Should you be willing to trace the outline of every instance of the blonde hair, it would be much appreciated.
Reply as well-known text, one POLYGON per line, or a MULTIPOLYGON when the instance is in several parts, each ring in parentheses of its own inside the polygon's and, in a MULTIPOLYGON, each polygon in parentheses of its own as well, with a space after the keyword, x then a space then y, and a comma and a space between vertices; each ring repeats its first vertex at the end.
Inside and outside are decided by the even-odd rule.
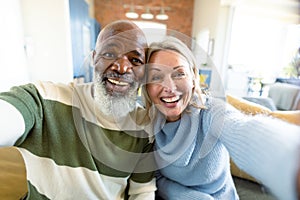
MULTIPOLYGON (((166 36, 161 42, 155 42, 150 44, 147 55, 147 63, 148 63, 153 53, 160 51, 167 50, 175 51, 184 57, 188 63, 191 71, 192 77, 192 79, 194 83, 194 88, 191 100, 190 99, 189 105, 193 106, 200 109, 205 107, 201 96, 202 92, 200 87, 199 72, 196 62, 196 60, 192 52, 187 46, 187 45, 180 40, 174 37, 170 36, 166 36)), ((150 109, 152 105, 152 101, 151 101, 146 88, 146 83, 142 88, 143 100, 145 104, 146 110, 150 109)), ((148 68, 146 64, 146 77, 148 73, 148 68)))

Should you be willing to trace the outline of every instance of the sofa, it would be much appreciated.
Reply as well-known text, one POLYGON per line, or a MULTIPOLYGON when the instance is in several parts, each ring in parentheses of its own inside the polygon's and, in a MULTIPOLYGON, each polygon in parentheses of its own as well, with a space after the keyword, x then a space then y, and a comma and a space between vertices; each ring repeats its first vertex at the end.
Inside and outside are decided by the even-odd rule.
POLYGON ((268 97, 272 99, 275 105, 278 110, 300 110, 300 86, 287 83, 283 83, 277 82, 270 86, 269 85, 268 97))
MULTIPOLYGON (((12 147, 6 147, 4 148, 0 148, 0 199, 11 200, 15 200, 22 199, 26 194, 27 190, 26 173, 23 160, 20 154, 16 148, 12 147)), ((252 177, 241 170, 231 160, 231 172, 239 194, 241 200, 271 200, 275 199, 261 184, 252 177)), ((247 114, 252 115, 259 114, 263 114, 279 118, 288 122, 296 124, 300 126, 300 110, 292 111, 273 111, 266 107, 239 97, 236 97, 231 95, 227 95, 226 98, 227 102, 239 110, 247 114)))
POLYGON ((3 148, 0 148, 0 199, 7 200, 18 200, 23 198, 23 197, 27 192, 26 171, 25 172, 24 162, 21 155, 17 149, 13 147, 7 147, 3 148))

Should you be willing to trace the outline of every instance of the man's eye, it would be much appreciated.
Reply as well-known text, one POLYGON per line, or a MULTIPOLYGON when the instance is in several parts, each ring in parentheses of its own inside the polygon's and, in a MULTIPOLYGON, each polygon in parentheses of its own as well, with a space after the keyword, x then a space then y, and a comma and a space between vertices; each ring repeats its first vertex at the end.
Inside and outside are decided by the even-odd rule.
POLYGON ((116 57, 116 55, 114 53, 106 52, 107 53, 103 53, 102 56, 104 59, 115 59, 116 57))
POLYGON ((132 64, 136 66, 143 65, 144 63, 141 59, 137 58, 135 58, 133 57, 130 61, 132 64))

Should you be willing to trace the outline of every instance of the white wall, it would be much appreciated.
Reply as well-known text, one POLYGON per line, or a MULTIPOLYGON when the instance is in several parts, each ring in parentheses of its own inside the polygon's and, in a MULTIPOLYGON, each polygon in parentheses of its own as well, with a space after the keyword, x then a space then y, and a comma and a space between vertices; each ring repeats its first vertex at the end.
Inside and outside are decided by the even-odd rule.
POLYGON ((217 96, 222 96, 224 92, 224 88, 226 76, 227 66, 227 58, 226 54, 228 47, 228 42, 230 34, 230 27, 231 9, 230 5, 222 5, 220 0, 194 0, 194 8, 192 36, 196 39, 197 43, 205 50, 207 50, 207 45, 208 41, 202 41, 209 39, 214 39, 214 48, 213 54, 211 58, 213 62, 213 69, 211 87, 211 91, 217 96))
POLYGON ((21 1, 22 12, 22 16, 24 27, 24 34, 26 50, 31 81, 42 80, 57 82, 69 82, 73 80, 72 53, 71 48, 69 7, 68 0, 25 0, 21 1))
MULTIPOLYGON (((194 0, 193 36, 198 42, 206 47, 205 38, 212 38, 215 40, 214 51, 212 58, 215 68, 212 79, 211 88, 214 91, 219 91, 231 89, 239 92, 235 93, 241 96, 247 95, 247 72, 240 69, 235 66, 233 70, 228 70, 229 56, 229 51, 232 47, 233 41, 236 41, 236 35, 232 34, 234 22, 242 16, 237 16, 238 12, 244 14, 250 10, 252 11, 248 18, 256 19, 260 22, 267 17, 271 19, 269 25, 273 23, 271 20, 286 24, 295 23, 299 23, 299 1, 295 0, 279 0, 275 2, 271 0, 194 0), (242 10, 241 8, 248 8, 242 10), (254 9, 257 13, 253 12, 254 9)), ((278 53, 271 59, 264 60, 267 64, 257 66, 261 68, 269 63, 270 69, 266 69, 268 73, 275 71, 275 65, 279 67, 284 67, 283 60, 288 51, 285 47, 292 37, 288 36, 284 39, 272 41, 270 46, 265 43, 255 38, 248 32, 239 35, 244 36, 243 40, 238 42, 243 48, 234 49, 238 52, 244 55, 249 59, 259 64, 264 61, 257 62, 257 57, 262 57, 266 58, 266 53, 262 53, 255 55, 254 53, 271 46, 276 42, 281 44, 273 48, 278 53), (245 53, 245 49, 250 45, 242 45, 248 42, 257 46, 256 50, 245 53)), ((283 34, 278 30, 271 33, 265 31, 260 27, 253 25, 251 30, 259 34, 259 39, 270 42, 274 35, 283 34)), ((239 25, 234 33, 243 33, 239 25)), ((247 27, 250 24, 245 20, 241 22, 247 27)), ((292 42, 299 46, 296 39, 292 42)), ((236 57, 241 58, 238 54, 236 57)), ((244 26, 243 30, 247 29, 244 26)), ((271 51, 264 51, 268 53, 271 51)))
POLYGON ((0 35, 0 69, 1 73, 0 84, 0 91, 4 91, 8 90, 11 86, 16 85, 27 83, 29 80, 29 72, 25 56, 24 49, 23 32, 21 16, 20 0, 10 0, 8 1, 0 1, 0 24, 1 28, 0 35))

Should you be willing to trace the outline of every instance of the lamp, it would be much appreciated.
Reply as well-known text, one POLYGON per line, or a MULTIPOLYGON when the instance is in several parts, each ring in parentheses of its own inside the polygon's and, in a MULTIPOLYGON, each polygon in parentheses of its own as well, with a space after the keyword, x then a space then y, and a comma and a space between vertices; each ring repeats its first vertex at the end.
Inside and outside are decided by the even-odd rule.
POLYGON ((150 11, 150 9, 148 6, 146 9, 146 12, 142 14, 141 13, 141 18, 146 19, 153 19, 154 16, 153 15, 150 11))
POLYGON ((136 9, 141 10, 145 10, 145 11, 141 16, 142 19, 150 20, 154 18, 154 15, 150 12, 152 11, 156 11, 154 12, 160 11, 160 13, 156 15, 156 19, 159 20, 166 20, 170 17, 165 13, 165 11, 169 11, 172 9, 169 7, 156 6, 152 6, 134 5, 133 3, 131 4, 125 4, 122 6, 126 9, 130 8, 128 12, 125 13, 126 18, 135 19, 139 18, 139 14, 136 12, 135 11, 136 9))
POLYGON ((156 19, 161 20, 167 20, 168 19, 168 15, 166 14, 165 14, 163 6, 160 10, 160 12, 157 16, 156 14, 156 19))
POLYGON ((136 19, 140 16, 134 11, 134 7, 132 6, 131 6, 129 11, 125 13, 125 16, 128 18, 132 19, 136 19))

